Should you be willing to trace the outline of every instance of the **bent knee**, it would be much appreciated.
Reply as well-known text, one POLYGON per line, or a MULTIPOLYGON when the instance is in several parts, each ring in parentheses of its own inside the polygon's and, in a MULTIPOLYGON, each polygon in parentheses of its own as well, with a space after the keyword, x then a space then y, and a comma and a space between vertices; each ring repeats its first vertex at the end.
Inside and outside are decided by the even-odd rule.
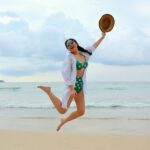
POLYGON ((83 109, 84 110, 79 110, 77 111, 79 115, 80 116, 81 116, 85 114, 85 110, 83 109))
POLYGON ((65 114, 67 111, 67 109, 62 109, 60 110, 59 111, 60 114, 65 114))

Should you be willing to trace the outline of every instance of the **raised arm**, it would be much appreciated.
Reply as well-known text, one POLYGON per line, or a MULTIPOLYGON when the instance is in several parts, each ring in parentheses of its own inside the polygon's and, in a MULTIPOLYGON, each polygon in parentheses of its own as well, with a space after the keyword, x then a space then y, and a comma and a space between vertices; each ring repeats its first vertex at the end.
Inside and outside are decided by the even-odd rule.
POLYGON ((86 55, 85 55, 87 60, 89 60, 91 56, 92 56, 94 51, 95 51, 95 50, 99 45, 102 41, 106 35, 107 34, 102 32, 102 36, 92 45, 87 47, 85 47, 85 49, 92 53, 92 55, 88 55, 90 54, 86 55))
POLYGON ((106 35, 107 34, 102 32, 102 36, 93 44, 93 47, 96 49, 103 40, 105 37, 106 35))

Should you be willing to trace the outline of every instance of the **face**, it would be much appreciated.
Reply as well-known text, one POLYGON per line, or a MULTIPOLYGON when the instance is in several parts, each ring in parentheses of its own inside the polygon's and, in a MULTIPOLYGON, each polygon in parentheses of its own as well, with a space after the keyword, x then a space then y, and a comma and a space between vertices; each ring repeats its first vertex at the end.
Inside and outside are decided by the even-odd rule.
POLYGON ((77 44, 72 40, 68 40, 66 44, 66 46, 69 51, 74 53, 75 52, 79 49, 77 49, 77 44))

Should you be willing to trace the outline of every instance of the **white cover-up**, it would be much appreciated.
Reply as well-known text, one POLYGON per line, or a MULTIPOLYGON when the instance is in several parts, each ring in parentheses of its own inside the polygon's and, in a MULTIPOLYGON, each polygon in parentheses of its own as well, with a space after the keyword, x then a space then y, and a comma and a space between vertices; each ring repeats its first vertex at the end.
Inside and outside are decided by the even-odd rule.
MULTIPOLYGON (((70 97, 70 94, 69 85, 75 85, 76 79, 76 73, 77 75, 76 68, 76 61, 77 61, 74 55, 70 52, 68 52, 66 57, 63 63, 62 68, 61 70, 62 74, 65 84, 64 90, 61 101, 62 103, 62 107, 67 109, 67 104, 70 97)), ((87 87, 86 70, 87 69, 85 69, 83 77, 83 91, 86 95, 87 87)), ((93 46, 91 46, 84 48, 87 50, 93 54, 93 53, 95 49, 93 46)), ((85 57, 87 61, 88 61, 91 55, 90 55, 87 53, 81 52, 85 57)))

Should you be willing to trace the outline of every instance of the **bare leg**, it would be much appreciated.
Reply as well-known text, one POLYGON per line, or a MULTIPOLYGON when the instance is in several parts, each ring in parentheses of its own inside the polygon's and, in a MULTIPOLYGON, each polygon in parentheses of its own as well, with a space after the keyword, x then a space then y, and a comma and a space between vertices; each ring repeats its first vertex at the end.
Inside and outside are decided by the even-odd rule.
POLYGON ((64 108, 63 109, 62 104, 59 98, 55 96, 52 92, 50 87, 44 86, 39 86, 37 87, 41 89, 45 92, 46 92, 49 97, 54 105, 58 111, 59 113, 63 114, 68 110, 64 108))
POLYGON ((58 127, 57 126, 57 131, 59 131, 62 126, 69 121, 70 121, 79 117, 83 115, 85 111, 85 107, 84 94, 82 90, 80 93, 79 92, 75 98, 76 105, 77 107, 77 111, 71 113, 67 118, 63 119, 61 119, 61 121, 58 127))

